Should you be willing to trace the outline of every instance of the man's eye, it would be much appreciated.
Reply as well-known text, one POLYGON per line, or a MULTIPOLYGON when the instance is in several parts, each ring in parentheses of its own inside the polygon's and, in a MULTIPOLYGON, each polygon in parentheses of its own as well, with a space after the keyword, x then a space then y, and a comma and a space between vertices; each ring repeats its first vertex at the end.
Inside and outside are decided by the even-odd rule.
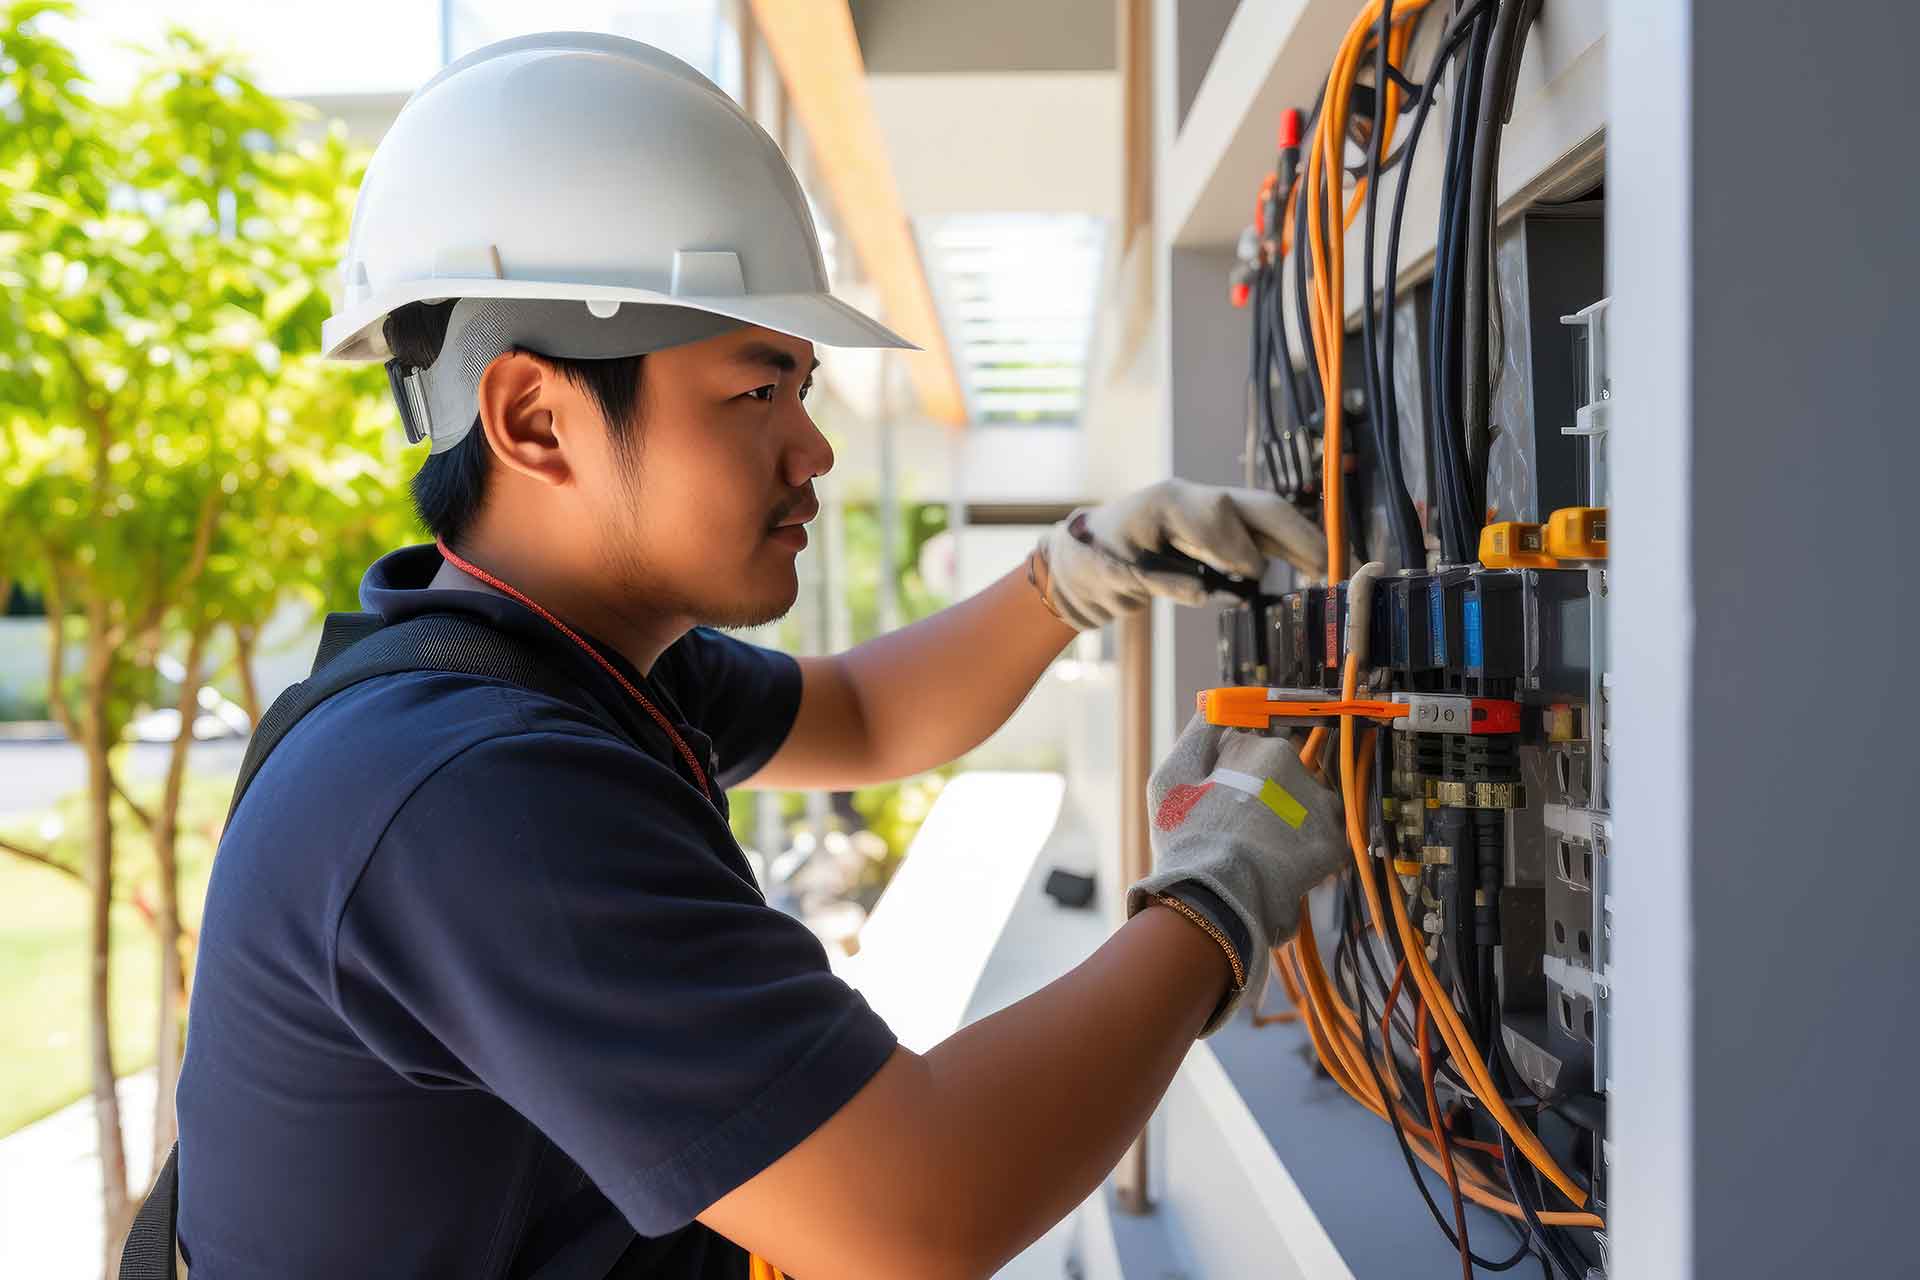
POLYGON ((814 384, 810 377, 800 388, 798 394, 800 400, 805 401, 814 384))
POLYGON ((744 394, 763 402, 771 402, 777 393, 777 384, 770 384, 752 390, 744 394))

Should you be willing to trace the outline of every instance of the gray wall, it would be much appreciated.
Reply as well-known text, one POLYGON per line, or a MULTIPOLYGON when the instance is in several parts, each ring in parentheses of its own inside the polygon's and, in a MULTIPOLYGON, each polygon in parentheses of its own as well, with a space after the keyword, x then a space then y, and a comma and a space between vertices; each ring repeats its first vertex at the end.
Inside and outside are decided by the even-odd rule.
MULTIPOLYGON (((1179 13, 1176 58, 1177 77, 1176 100, 1179 121, 1183 123, 1227 27, 1240 4, 1240 0, 1177 0, 1179 13)), ((1262 4, 1272 0, 1257 0, 1262 4)))
POLYGON ((1109 71, 1116 67, 1116 0, 994 0, 851 0, 851 9, 867 70, 874 74, 974 71, 1109 71))
POLYGON ((1694 7, 1693 495, 1695 836, 1697 1139, 1696 1264, 1700 1275, 1912 1273, 1911 1202, 1920 1120, 1902 1103, 1920 1046, 1920 930, 1904 898, 1917 843, 1901 817, 1913 778, 1909 724, 1920 700, 1899 661, 1919 619, 1907 490, 1920 475, 1920 444, 1910 374, 1919 338, 1920 252, 1913 235, 1920 194, 1912 159, 1911 50, 1920 44, 1920 10, 1901 5, 1698 0, 1694 7), (1742 86, 1777 85, 1785 91, 1761 121, 1729 100, 1742 86), (1842 706, 1832 685, 1805 678, 1810 658, 1864 695, 1842 706), (1798 1098, 1820 1102, 1785 1125, 1755 1122, 1798 1098), (1794 180, 1777 181, 1789 157, 1794 180))
POLYGON ((1791 0, 1615 0, 1610 180, 1616 371, 1617 783, 1616 1274, 1636 1277, 1914 1274, 1910 1197, 1920 1124, 1906 1094, 1920 1046, 1920 946, 1910 876, 1919 844, 1907 822, 1916 683, 1897 661, 1913 640, 1917 613, 1907 490, 1920 471, 1911 371, 1920 342, 1910 52, 1920 41, 1920 8, 1858 1, 1810 5, 1791 0))
MULTIPOLYGON (((1187 480, 1234 485, 1243 483, 1241 459, 1244 447, 1249 312, 1226 306, 1227 279, 1235 258, 1230 250, 1173 249, 1170 254, 1168 356, 1169 361, 1171 474, 1187 480)), ((1195 690, 1218 684, 1217 611, 1212 609, 1172 609, 1173 683, 1170 727, 1176 732, 1192 715, 1195 690)))

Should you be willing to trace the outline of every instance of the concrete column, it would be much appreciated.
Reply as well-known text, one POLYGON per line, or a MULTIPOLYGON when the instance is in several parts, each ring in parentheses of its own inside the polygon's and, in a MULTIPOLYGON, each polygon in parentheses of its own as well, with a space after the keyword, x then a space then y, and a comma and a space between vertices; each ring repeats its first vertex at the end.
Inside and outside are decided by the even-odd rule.
POLYGON ((1615 0, 1610 26, 1609 265, 1612 312, 1616 737, 1614 748, 1614 1274, 1642 1279, 1910 1273, 1914 1268, 1908 1202, 1920 1117, 1901 1100, 1920 1048, 1920 938, 1909 901, 1915 842, 1904 814, 1913 776, 1910 731, 1920 700, 1904 663, 1920 620, 1907 514, 1920 457, 1908 368, 1920 346, 1920 257, 1911 230, 1920 187, 1913 164, 1909 52, 1920 39, 1920 9, 1854 1, 1816 6, 1736 0, 1615 0), (1742 97, 1758 85, 1779 89, 1771 106, 1742 97))

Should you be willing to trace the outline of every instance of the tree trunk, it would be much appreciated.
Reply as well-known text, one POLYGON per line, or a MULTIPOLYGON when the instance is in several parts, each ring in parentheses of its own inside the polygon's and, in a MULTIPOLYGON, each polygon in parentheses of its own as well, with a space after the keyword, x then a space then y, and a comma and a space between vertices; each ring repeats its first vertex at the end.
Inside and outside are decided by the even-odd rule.
POLYGON ((252 725, 257 727, 262 711, 252 663, 255 648, 258 638, 258 629, 251 626, 236 626, 232 629, 236 652, 236 664, 241 687, 243 705, 252 725))
POLYGON ((91 1026, 91 1080, 103 1192, 102 1204, 108 1275, 116 1273, 120 1246, 132 1217, 111 1039, 110 977, 113 834, 111 806, 113 791, 109 757, 112 728, 108 700, 113 661, 110 641, 97 626, 90 629, 83 745, 87 763, 91 840, 89 865, 91 974, 89 1007, 91 1026))
POLYGON ((177 1133, 174 1097, 182 1054, 182 1028, 187 996, 183 955, 177 855, 179 809, 198 706, 197 698, 208 629, 200 628, 191 635, 178 702, 180 725, 170 751, 161 800, 152 829, 159 888, 159 903, 154 924, 159 947, 160 973, 156 1043, 156 1095, 151 1169, 159 1170, 177 1133))

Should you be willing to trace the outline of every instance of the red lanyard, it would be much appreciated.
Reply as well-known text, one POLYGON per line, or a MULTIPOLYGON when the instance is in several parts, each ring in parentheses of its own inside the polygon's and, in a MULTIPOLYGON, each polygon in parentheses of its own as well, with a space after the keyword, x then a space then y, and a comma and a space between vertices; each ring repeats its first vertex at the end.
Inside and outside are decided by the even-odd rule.
POLYGON ((436 539, 436 545, 444 558, 455 567, 531 609, 581 648, 625 690, 660 726, 691 770, 702 792, 711 802, 713 797, 705 773, 693 752, 666 716, 590 643, 550 612, 519 590, 451 551, 442 539, 436 539))

